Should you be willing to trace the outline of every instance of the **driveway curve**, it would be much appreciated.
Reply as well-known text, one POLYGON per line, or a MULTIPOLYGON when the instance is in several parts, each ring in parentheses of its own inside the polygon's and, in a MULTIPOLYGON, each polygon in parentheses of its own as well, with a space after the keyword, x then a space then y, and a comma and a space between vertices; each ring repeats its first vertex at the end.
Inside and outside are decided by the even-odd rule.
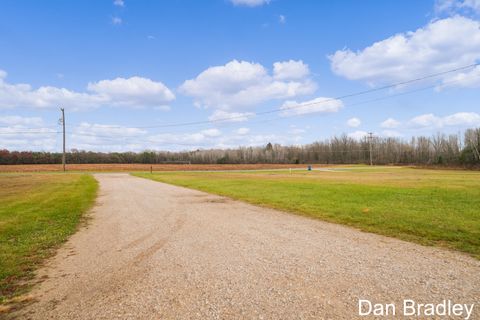
POLYGON ((403 299, 412 299, 419 303, 439 303, 446 299, 456 303, 476 303, 471 319, 480 318, 480 262, 463 254, 441 249, 421 246, 394 239, 358 231, 354 229, 251 205, 221 197, 122 174, 96 174, 100 186, 100 194, 88 225, 75 234, 39 272, 38 278, 43 280, 32 292, 35 302, 19 311, 15 316, 32 319, 353 319, 358 317, 358 300, 365 299, 380 303, 395 303, 400 309, 403 299))

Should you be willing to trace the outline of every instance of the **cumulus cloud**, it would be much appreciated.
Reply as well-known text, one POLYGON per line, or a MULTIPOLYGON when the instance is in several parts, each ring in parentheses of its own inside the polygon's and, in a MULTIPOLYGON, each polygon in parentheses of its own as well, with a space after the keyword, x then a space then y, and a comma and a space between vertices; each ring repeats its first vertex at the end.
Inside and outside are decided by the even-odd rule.
POLYGON ((52 151, 55 146, 57 134, 57 130, 55 127, 51 128, 47 128, 39 127, 44 125, 43 119, 39 117, 23 117, 21 116, 13 115, 11 116, 4 116, 0 117, 0 144, 1 148, 5 148, 11 150, 41 150, 52 151))
POLYGON ((222 135, 221 131, 215 128, 210 129, 206 129, 199 132, 187 133, 175 134, 169 133, 155 134, 150 136, 146 139, 149 144, 151 148, 164 149, 170 149, 174 146, 174 149, 189 149, 201 147, 214 145, 222 135))
POLYGON ((279 23, 281 24, 285 24, 286 22, 286 17, 283 15, 279 15, 279 23))
POLYGON ((431 113, 430 114, 426 114, 414 117, 409 122, 410 125, 416 127, 423 127, 440 126, 441 124, 441 118, 438 117, 431 113))
POLYGON ((10 150, 30 150, 55 151, 56 140, 55 135, 47 134, 38 134, 37 134, 8 136, 6 135, 0 135, 0 145, 4 148, 10 150))
POLYGON ((122 24, 123 20, 119 17, 112 17, 112 24, 117 25, 118 25, 122 24))
POLYGON ((74 135, 96 135, 100 136, 105 137, 115 138, 119 136, 124 137, 136 137, 144 135, 148 132, 142 129, 123 126, 111 125, 95 124, 91 124, 87 122, 81 122, 78 126, 74 127, 73 132, 74 135))
POLYGON ((447 126, 456 126, 463 127, 480 126, 480 114, 473 112, 460 112, 454 114, 448 115, 443 117, 437 116, 431 113, 417 116, 411 119, 408 123, 411 127, 418 128, 441 128, 447 126))
POLYGON ((114 0, 113 3, 116 7, 117 6, 123 7, 124 5, 124 1, 122 0, 114 0))
POLYGON ((381 123, 381 127, 390 129, 397 128, 402 123, 392 118, 389 118, 387 119, 381 123))
POLYGON ((358 140, 360 140, 367 136, 368 134, 367 132, 359 130, 353 132, 348 134, 348 137, 358 140))
POLYGON ((347 121, 347 125, 350 127, 354 128, 355 127, 359 127, 361 124, 361 120, 355 117, 353 118, 352 118, 347 121))
POLYGON ((382 133, 383 136, 390 138, 396 138, 403 137, 403 134, 395 130, 383 130, 382 133))
POLYGON ((207 137, 217 137, 221 135, 222 134, 221 131, 215 128, 211 128, 211 129, 202 130, 201 133, 207 137))
POLYGON ((301 60, 296 61, 292 60, 281 62, 275 62, 273 65, 273 71, 274 79, 281 80, 293 80, 304 79, 310 75, 310 71, 308 65, 301 60))
POLYGON ((213 147, 218 148, 234 148, 240 146, 265 146, 267 143, 272 142, 279 143, 284 145, 288 145, 297 144, 302 138, 301 136, 290 134, 257 134, 235 135, 223 136, 218 140, 214 143, 213 147))
POLYGON ((8 126, 23 126, 21 125, 30 126, 39 126, 43 125, 43 119, 39 117, 25 117, 13 115, 14 116, 4 116, 0 117, 0 124, 4 124, 8 126))
POLYGON ((476 66, 476 67, 470 70, 465 72, 461 72, 451 76, 443 80, 443 84, 437 88, 440 89, 447 87, 458 86, 469 88, 475 88, 480 87, 480 66, 476 66))
MULTIPOLYGON (((332 70, 337 74, 351 80, 362 80, 374 85, 402 81, 464 66, 473 64, 480 59, 480 22, 461 16, 455 16, 439 20, 432 21, 424 27, 411 32, 398 34, 384 40, 377 42, 366 48, 355 52, 349 49, 340 50, 329 56, 332 70)), ((471 87, 473 82, 478 83, 480 79, 466 81, 471 87)), ((444 80, 451 79, 452 75, 444 75, 444 80)), ((456 85, 463 85, 459 81, 456 85)))
POLYGON ((325 97, 319 97, 313 100, 305 101, 300 103, 295 101, 287 101, 282 105, 281 109, 283 110, 281 113, 282 116, 287 116, 300 115, 312 113, 334 113, 339 111, 343 106, 343 104, 341 100, 334 99, 325 97))
POLYGON ((435 3, 435 10, 438 14, 445 13, 450 14, 454 14, 458 12, 466 12, 471 11, 476 13, 480 13, 480 0, 437 0, 435 3))
POLYGON ((232 3, 237 6, 245 6, 252 7, 261 6, 269 3, 271 1, 269 0, 230 0, 231 2, 232 3))
POLYGON ((250 129, 249 128, 241 127, 243 128, 239 128, 236 130, 236 134, 241 135, 245 135, 249 133, 250 131, 250 129))
POLYGON ((252 107, 267 101, 292 98, 313 93, 317 86, 307 75, 308 67, 301 62, 290 61, 274 64, 274 74, 270 75, 265 67, 257 63, 233 60, 222 66, 211 67, 200 73, 196 78, 185 81, 180 88, 180 92, 193 98, 196 105, 229 111, 233 109, 252 107))
POLYGON ((229 112, 222 110, 215 110, 213 114, 207 118, 211 121, 233 122, 242 122, 246 121, 250 118, 253 117, 254 114, 250 112, 229 112))
POLYGON ((67 147, 70 149, 84 150, 101 151, 139 151, 148 149, 148 145, 145 143, 148 133, 146 130, 137 128, 119 125, 101 124, 95 123, 83 122, 72 128, 72 132, 68 134, 67 139, 68 142, 67 147))
POLYGON ((174 94, 162 82, 155 82, 149 79, 140 77, 122 78, 118 78, 111 80, 102 80, 97 82, 89 83, 86 92, 78 92, 63 88, 59 88, 51 86, 44 86, 34 89, 30 84, 11 84, 6 81, 7 72, 0 70, 0 109, 20 107, 43 108, 48 108, 64 106, 71 109, 81 109, 105 106, 150 107, 161 106, 175 99, 174 94))
POLYGON ((299 135, 305 133, 306 131, 305 129, 297 128, 291 128, 288 132, 295 135, 299 135))
POLYGON ((133 107, 141 105, 154 106, 163 104, 165 102, 171 101, 175 99, 174 95, 162 82, 155 82, 149 79, 136 76, 127 79, 125 78, 118 78, 111 80, 104 80, 94 83, 89 83, 87 87, 89 91, 95 92, 95 93, 108 99, 112 105, 121 106, 129 106, 133 107))

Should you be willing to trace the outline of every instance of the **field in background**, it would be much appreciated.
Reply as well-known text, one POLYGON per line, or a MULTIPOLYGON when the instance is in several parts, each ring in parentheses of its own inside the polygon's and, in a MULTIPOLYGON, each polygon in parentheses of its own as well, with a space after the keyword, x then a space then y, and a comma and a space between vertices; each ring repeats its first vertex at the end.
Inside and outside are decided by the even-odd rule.
POLYGON ((83 174, 6 174, 0 176, 0 303, 7 299, 24 292, 29 286, 27 280, 31 279, 36 266, 53 253, 53 249, 66 240, 75 230, 82 214, 93 204, 97 188, 97 184, 92 176, 83 174))
MULTIPOLYGON (((193 171, 197 170, 201 171, 216 170, 250 170, 273 169, 306 168, 306 164, 299 165, 291 164, 211 164, 213 165, 205 164, 67 164, 67 171, 79 171, 90 172, 107 171, 116 172, 123 171, 127 172, 134 171, 149 171, 151 167, 155 171, 193 171)), ((0 165, 0 172, 51 172, 62 171, 62 165, 56 164, 43 164, 41 165, 0 165)), ((316 168, 324 165, 315 165, 316 168)))
POLYGON ((445 170, 429 170, 394 167, 362 167, 339 168, 329 171, 291 171, 225 172, 187 172, 135 173, 134 175, 217 194, 253 203, 355 227, 365 231, 377 233, 427 245, 436 245, 456 249, 480 258, 480 172, 445 170))

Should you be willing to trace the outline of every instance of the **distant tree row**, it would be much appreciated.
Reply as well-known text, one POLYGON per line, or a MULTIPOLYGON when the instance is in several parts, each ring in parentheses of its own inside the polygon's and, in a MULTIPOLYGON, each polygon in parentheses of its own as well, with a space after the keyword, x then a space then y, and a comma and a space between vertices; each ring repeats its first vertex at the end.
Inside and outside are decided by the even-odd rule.
MULTIPOLYGON (((368 163, 370 159, 370 145, 372 150, 372 159, 375 164, 400 164, 480 166, 480 128, 467 130, 463 136, 438 134, 432 137, 416 137, 408 141, 397 138, 389 138, 373 137, 371 140, 367 137, 357 140, 344 135, 302 146, 284 146, 269 143, 263 147, 241 147, 234 149, 213 149, 177 152, 159 151, 146 151, 138 153, 130 152, 114 152, 108 153, 73 150, 67 153, 67 163, 183 163, 206 164, 236 164, 259 163, 298 163, 351 164, 368 163)), ((0 164, 56 164, 61 163, 62 153, 16 151, 0 150, 0 164)))

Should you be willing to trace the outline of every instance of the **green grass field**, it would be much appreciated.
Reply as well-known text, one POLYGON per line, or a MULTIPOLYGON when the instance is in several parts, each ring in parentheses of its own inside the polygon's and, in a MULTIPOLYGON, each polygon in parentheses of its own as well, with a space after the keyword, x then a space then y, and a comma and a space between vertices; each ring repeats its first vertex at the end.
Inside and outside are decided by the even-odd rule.
POLYGON ((0 303, 26 291, 29 286, 28 281, 33 275, 33 271, 44 259, 52 254, 57 246, 63 242, 75 231, 83 213, 93 204, 97 189, 97 183, 92 176, 83 174, 6 174, 0 176, 0 303))
POLYGON ((233 172, 187 172, 137 173, 133 175, 230 197, 251 203, 283 210, 336 223, 348 225, 367 231, 428 245, 436 245, 459 250, 480 258, 480 172, 447 170, 427 170, 410 168, 366 167, 355 166, 350 168, 340 168, 334 172, 308 171, 233 172))

